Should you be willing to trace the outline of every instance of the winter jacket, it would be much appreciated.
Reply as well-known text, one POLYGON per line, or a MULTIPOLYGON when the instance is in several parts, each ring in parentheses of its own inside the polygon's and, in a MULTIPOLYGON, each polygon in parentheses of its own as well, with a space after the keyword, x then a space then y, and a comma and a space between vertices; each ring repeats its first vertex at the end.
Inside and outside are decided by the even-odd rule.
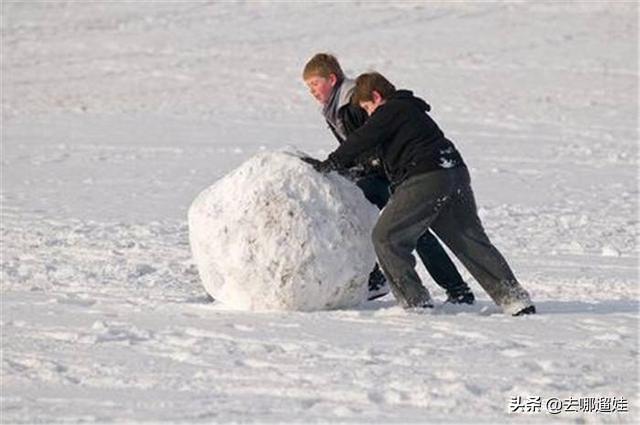
MULTIPOLYGON (((351 98, 355 84, 354 80, 349 79, 345 79, 337 86, 327 104, 323 109, 323 114, 330 129, 340 144, 344 143, 349 135, 362 126, 368 118, 367 113, 357 105, 351 104, 351 98)), ((385 177, 384 170, 378 157, 375 148, 362 153, 350 164, 349 174, 357 179, 376 175, 381 177, 385 177)))
POLYGON ((359 155, 374 148, 382 161, 386 174, 394 187, 411 176, 438 170, 465 166, 462 158, 452 142, 448 140, 435 122, 426 112, 430 110, 430 106, 423 100, 413 96, 413 92, 406 90, 398 90, 386 100, 386 102, 378 107, 364 125, 351 133, 344 142, 329 156, 329 160, 341 168, 350 166, 359 155))

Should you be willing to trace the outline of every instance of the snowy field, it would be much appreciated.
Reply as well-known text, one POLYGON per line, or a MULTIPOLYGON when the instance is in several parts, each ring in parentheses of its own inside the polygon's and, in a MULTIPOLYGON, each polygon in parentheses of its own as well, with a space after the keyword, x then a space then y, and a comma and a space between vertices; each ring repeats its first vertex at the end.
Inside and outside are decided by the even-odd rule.
MULTIPOLYGON (((637 2, 385 3, 87 1, 83 2, 2 1, 2 212, 1 306, 2 352, 0 409, 1 423, 148 422, 197 423, 639 423, 640 401, 638 382, 638 6, 637 2), (537 304, 538 316, 517 318, 502 315, 465 271, 464 275, 480 299, 473 308, 440 308, 423 315, 402 311, 390 296, 354 309, 307 313, 249 313, 229 310, 207 298, 198 277, 188 245, 187 211, 196 194, 255 154, 292 146, 323 157, 336 146, 300 76, 305 61, 318 51, 335 52, 350 76, 373 68, 431 102, 435 118, 468 162, 485 227, 537 304)), ((426 284, 440 303, 445 297, 421 269, 426 284)))

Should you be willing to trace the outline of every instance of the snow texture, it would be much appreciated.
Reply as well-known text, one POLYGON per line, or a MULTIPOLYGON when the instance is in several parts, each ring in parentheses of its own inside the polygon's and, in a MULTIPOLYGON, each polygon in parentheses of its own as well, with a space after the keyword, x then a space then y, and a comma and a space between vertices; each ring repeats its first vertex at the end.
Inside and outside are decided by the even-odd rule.
POLYGON ((0 1, 2 110, 0 166, 0 423, 278 423, 640 424, 638 238, 638 4, 634 1, 401 2, 17 1, 0 1), (410 89, 433 105, 431 113, 468 163, 482 224, 536 304, 539 315, 517 318, 503 315, 464 268, 455 262, 479 299, 469 308, 441 305, 446 296, 418 262, 417 270, 437 303, 434 311, 418 315, 399 308, 392 295, 351 308, 309 312, 246 312, 208 300, 189 247, 188 208, 201 191, 258 153, 300 149, 322 159, 337 146, 301 78, 302 67, 314 52, 335 52, 349 77, 372 69, 382 72, 398 87, 410 89), (625 397, 628 411, 545 412, 548 399, 625 397), (518 396, 526 401, 541 397, 541 411, 513 412, 509 401, 518 396))
POLYGON ((326 175, 317 172, 297 156, 286 153, 263 153, 255 156, 199 194, 189 209, 189 236, 194 258, 205 288, 212 297, 231 307, 246 310, 299 310, 306 311, 355 306, 366 299, 368 274, 376 261, 370 235, 379 211, 366 199, 354 183, 334 173, 326 175))

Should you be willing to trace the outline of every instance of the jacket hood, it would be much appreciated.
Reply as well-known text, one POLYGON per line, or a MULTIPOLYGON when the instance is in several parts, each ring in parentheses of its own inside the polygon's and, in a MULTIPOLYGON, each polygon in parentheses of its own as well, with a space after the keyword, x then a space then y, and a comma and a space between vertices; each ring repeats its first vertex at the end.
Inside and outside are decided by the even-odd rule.
POLYGON ((400 89, 395 92, 390 98, 390 100, 400 100, 412 102, 422 110, 429 112, 431 109, 430 105, 422 99, 414 96, 412 91, 408 90, 400 89))
POLYGON ((349 104, 355 85, 355 81, 350 79, 344 79, 340 84, 336 85, 328 101, 324 106, 322 112, 326 120, 329 124, 344 141, 347 137, 347 133, 339 113, 340 109, 349 104))
POLYGON ((338 100, 338 109, 350 103, 353 92, 355 88, 355 80, 347 78, 345 78, 339 87, 338 100))

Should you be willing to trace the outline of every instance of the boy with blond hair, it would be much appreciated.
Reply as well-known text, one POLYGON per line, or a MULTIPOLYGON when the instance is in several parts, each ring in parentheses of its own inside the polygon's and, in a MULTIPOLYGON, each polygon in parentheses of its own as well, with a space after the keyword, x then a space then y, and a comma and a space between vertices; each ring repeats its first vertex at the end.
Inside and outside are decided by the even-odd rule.
POLYGON ((507 313, 515 316, 534 314, 536 310, 526 290, 521 286, 504 258, 487 237, 479 218, 467 168, 458 150, 427 113, 429 108, 426 102, 407 90, 398 90, 381 74, 373 72, 360 75, 356 80, 351 102, 363 108, 370 117, 364 125, 350 134, 344 142, 324 161, 314 164, 318 171, 327 172, 348 167, 363 152, 373 149, 379 154, 388 177, 394 189, 389 202, 381 213, 372 233, 372 237, 378 260, 397 300, 406 308, 433 307, 429 292, 422 284, 414 269, 415 263, 412 253, 417 241, 429 226, 443 240, 495 302, 507 313))
MULTIPOLYGON (((306 64, 303 71, 303 79, 308 87, 312 96, 322 105, 322 113, 330 129, 340 144, 343 144, 352 133, 364 125, 368 117, 366 112, 356 103, 351 101, 355 84, 354 80, 347 78, 335 56, 325 53, 320 53, 313 56, 306 64)), ((437 284, 446 290, 448 302, 472 304, 476 298, 460 275, 453 263, 436 238, 425 228, 423 233, 419 236, 415 247, 427 270, 437 284)), ((368 200, 382 210, 389 200, 389 181, 374 150, 361 152, 350 165, 349 173, 368 200)), ((388 293, 389 289, 385 277, 376 264, 369 277, 369 300, 388 293)))

